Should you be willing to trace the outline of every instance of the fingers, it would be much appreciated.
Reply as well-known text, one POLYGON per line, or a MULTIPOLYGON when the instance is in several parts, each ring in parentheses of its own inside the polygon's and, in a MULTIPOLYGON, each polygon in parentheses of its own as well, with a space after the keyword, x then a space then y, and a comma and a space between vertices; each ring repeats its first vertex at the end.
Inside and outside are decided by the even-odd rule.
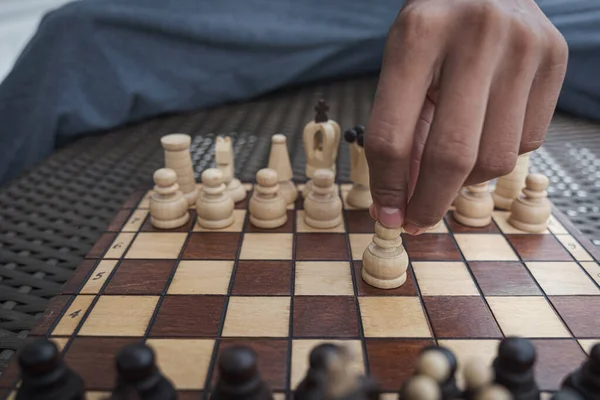
POLYGON ((389 33, 376 93, 367 128, 368 133, 365 138, 365 153, 369 166, 371 193, 374 201, 370 214, 386 227, 402 227, 408 195, 408 179, 414 132, 432 79, 432 72, 439 52, 433 44, 438 41, 432 39, 437 28, 411 7, 406 7, 401 13, 389 33))

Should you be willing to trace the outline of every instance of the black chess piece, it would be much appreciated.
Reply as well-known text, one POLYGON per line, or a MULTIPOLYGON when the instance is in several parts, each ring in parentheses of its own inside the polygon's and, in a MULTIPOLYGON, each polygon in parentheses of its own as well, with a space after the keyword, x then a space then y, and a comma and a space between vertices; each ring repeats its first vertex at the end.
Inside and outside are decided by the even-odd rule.
POLYGON ((218 362, 218 378, 214 390, 210 396, 211 400, 272 400, 273 396, 272 392, 267 384, 262 378, 258 369, 257 360, 257 355, 251 348, 244 346, 232 346, 222 349, 218 362))
POLYGON ((344 137, 345 141, 349 143, 353 143, 356 139, 357 141, 357 131, 354 129, 349 129, 344 132, 344 137))
POLYGON ((117 381, 116 385, 110 400, 127 400, 131 399, 142 400, 177 400, 177 394, 173 385, 161 372, 157 366, 154 351, 147 345, 143 343, 135 343, 123 347, 116 357, 117 381))
POLYGON ((585 399, 572 389, 568 388, 564 388, 559 391, 553 394, 551 398, 551 400, 585 400, 585 399))
POLYGON ((588 357, 581 366, 567 376, 562 384, 563 388, 569 388, 576 392, 586 400, 600 400, 600 343, 593 346, 588 357))
POLYGON ((354 127, 354 129, 357 134, 357 143, 360 147, 364 147, 364 139, 365 129, 363 125, 358 125, 354 127))
POLYGON ((333 356, 339 349, 334 343, 323 343, 314 347, 311 351, 309 357, 309 367, 306 375, 303 380, 299 383, 294 392, 294 400, 323 400, 325 396, 325 386, 327 363, 328 358, 333 356))
POLYGON ((320 99, 314 109, 316 113, 314 121, 318 123, 327 122, 329 119, 327 113, 328 110, 329 112, 329 107, 325 102, 323 99, 320 99))
POLYGON ((451 400, 459 398, 462 394, 461 390, 458 388, 456 380, 456 373, 458 366, 456 357, 452 351, 447 348, 442 346, 433 345, 424 347, 421 351, 421 355, 428 351, 436 351, 442 354, 447 360, 449 368, 449 372, 447 378, 443 382, 439 382, 442 398, 442 400, 451 400))
POLYGON ((494 371, 494 382, 506 387, 514 397, 514 400, 539 400, 541 396, 540 390, 535 380, 533 367, 536 360, 536 351, 534 346, 531 341, 523 338, 514 337, 510 337, 502 340, 499 346, 497 355, 493 362, 492 366, 494 371))
POLYGON ((29 343, 23 348, 18 357, 18 363, 21 370, 21 384, 14 400, 83 400, 85 395, 84 383, 80 376, 70 369, 63 360, 55 343, 43 337, 29 343))

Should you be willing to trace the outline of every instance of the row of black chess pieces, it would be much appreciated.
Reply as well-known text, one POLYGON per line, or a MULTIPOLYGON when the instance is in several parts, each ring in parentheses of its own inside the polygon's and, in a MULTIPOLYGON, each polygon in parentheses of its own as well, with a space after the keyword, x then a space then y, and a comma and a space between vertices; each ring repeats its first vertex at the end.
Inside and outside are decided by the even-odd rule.
MULTIPOLYGON (((448 349, 440 346, 432 346, 422 349, 413 376, 403 382, 398 391, 398 400, 509 400, 540 400, 540 390, 535 380, 533 368, 536 360, 536 350, 528 339, 510 337, 501 341, 491 367, 492 375, 491 382, 483 383, 460 390, 456 382, 457 362, 455 355, 448 349)), ((380 395, 377 383, 364 374, 354 375, 348 373, 347 348, 331 343, 323 343, 313 348, 309 356, 309 367, 306 375, 294 391, 294 400, 379 400, 380 395)), ((17 391, 16 400, 85 400, 85 383, 79 375, 67 366, 54 342, 46 339, 38 339, 27 343, 18 356, 18 363, 21 371, 21 383, 17 391)), ((176 389, 169 379, 158 369, 153 349, 141 342, 123 347, 115 358, 117 377, 113 391, 105 400, 177 400, 176 389)), ((221 351, 217 364, 217 382, 210 395, 210 400, 273 400, 273 393, 261 376, 257 363, 257 355, 251 348, 243 346, 230 346, 221 351)), ((562 381, 562 389, 553 395, 552 400, 600 400, 600 344, 596 344, 592 349, 589 357, 562 381)))

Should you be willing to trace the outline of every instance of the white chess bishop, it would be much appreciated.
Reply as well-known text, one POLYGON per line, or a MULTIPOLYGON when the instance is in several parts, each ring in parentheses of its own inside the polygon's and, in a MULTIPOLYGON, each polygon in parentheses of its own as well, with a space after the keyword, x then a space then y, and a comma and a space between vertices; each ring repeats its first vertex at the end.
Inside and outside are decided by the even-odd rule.
POLYGON ((231 139, 229 136, 221 137, 220 136, 216 138, 215 152, 215 159, 217 166, 217 168, 221 170, 226 188, 225 193, 230 196, 235 203, 239 202, 245 199, 246 195, 246 191, 241 183, 239 179, 235 178, 234 173, 235 169, 234 158, 234 153, 231 139))
POLYGON ((314 120, 307 123, 303 131, 303 142, 306 155, 306 162, 305 173, 308 179, 303 192, 305 199, 311 188, 312 184, 311 180, 316 170, 321 169, 330 169, 335 175, 336 171, 336 163, 341 135, 341 129, 338 123, 327 116, 328 107, 322 99, 315 107, 316 115, 314 120))

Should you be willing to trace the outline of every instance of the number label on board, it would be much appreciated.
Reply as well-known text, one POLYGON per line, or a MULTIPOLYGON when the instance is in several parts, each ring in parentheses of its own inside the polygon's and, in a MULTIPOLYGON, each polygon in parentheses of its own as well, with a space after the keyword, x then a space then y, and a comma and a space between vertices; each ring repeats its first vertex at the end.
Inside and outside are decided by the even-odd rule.
POLYGON ((74 318, 78 317, 81 312, 81 309, 79 309, 69 314, 69 317, 73 319, 74 318))

